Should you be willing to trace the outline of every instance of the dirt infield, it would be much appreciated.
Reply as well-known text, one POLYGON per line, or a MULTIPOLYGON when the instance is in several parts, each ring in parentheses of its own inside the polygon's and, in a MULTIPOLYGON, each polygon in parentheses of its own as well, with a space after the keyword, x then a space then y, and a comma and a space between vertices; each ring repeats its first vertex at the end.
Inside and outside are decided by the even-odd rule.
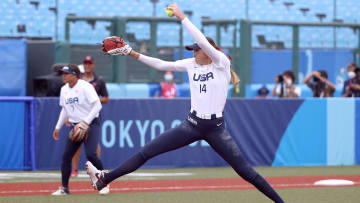
MULTIPOLYGON (((245 190, 254 189, 252 186, 240 178, 223 178, 221 179, 201 179, 179 180, 142 180, 120 181, 116 181, 111 184, 111 193, 125 193, 148 192, 198 191, 211 190, 245 190)), ((342 175, 340 176, 303 176, 281 177, 272 177, 266 178, 272 186, 279 189, 284 188, 300 188, 323 187, 336 187, 334 186, 318 186, 313 184, 317 181, 328 179, 343 179, 353 181, 354 185, 342 186, 340 187, 360 187, 360 175, 342 175)), ((0 196, 10 196, 33 195, 48 195, 56 190, 60 186, 59 182, 22 182, 18 183, 0 183, 0 196)), ((81 181, 77 182, 70 182, 71 193, 76 194, 97 193, 92 188, 89 181, 81 181)))

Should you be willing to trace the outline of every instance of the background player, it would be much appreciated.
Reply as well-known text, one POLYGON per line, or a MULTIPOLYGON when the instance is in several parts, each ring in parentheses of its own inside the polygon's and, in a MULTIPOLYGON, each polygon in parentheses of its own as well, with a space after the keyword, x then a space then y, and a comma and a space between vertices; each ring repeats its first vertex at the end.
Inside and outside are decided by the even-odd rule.
MULTIPOLYGON (((78 79, 80 76, 80 72, 76 64, 70 64, 61 68, 63 82, 66 83, 61 89, 60 96, 60 106, 62 107, 57 124, 53 133, 53 138, 58 141, 59 137, 59 132, 64 123, 68 119, 71 124, 72 132, 73 130, 72 136, 68 137, 65 145, 65 149, 62 158, 61 170, 62 178, 62 186, 51 195, 65 195, 70 194, 69 187, 69 179, 71 171, 71 162, 72 158, 82 143, 84 143, 87 159, 91 161, 97 167, 103 169, 103 165, 96 155, 96 149, 98 142, 100 131, 99 113, 102 107, 99 99, 93 86, 84 80, 78 79), (82 135, 87 135, 83 139, 82 135)), ((101 194, 108 193, 109 187, 108 187, 101 191, 101 194)))
MULTIPOLYGON (((96 92, 100 99, 101 104, 105 104, 109 102, 109 97, 107 89, 104 80, 100 77, 96 75, 94 71, 95 67, 96 66, 94 61, 91 56, 86 56, 82 64, 84 68, 84 74, 82 75, 82 79, 88 82, 93 85, 96 91, 96 92)), ((73 157, 72 164, 73 170, 71 174, 71 177, 76 177, 78 174, 78 165, 81 153, 81 147, 80 147, 73 157)), ((97 149, 97 155, 99 159, 101 155, 101 149, 100 144, 98 144, 97 149)))
POLYGON ((210 145, 222 158, 228 162, 239 175, 275 202, 284 202, 280 197, 272 188, 263 177, 250 167, 236 144, 225 128, 223 113, 227 95, 230 78, 230 60, 220 50, 211 38, 206 38, 183 14, 176 4, 171 4, 168 7, 180 21, 193 38, 196 43, 185 48, 190 50, 194 50, 194 58, 186 59, 173 62, 167 62, 159 59, 146 56, 133 51, 129 45, 107 52, 112 55, 129 55, 143 63, 160 70, 171 71, 188 72, 191 94, 191 109, 187 119, 178 126, 163 133, 147 144, 138 152, 113 171, 106 173, 97 169, 88 161, 86 164, 87 170, 95 189, 101 189, 117 178, 134 171, 144 164, 149 159, 160 154, 185 146, 199 140, 206 140, 210 145))

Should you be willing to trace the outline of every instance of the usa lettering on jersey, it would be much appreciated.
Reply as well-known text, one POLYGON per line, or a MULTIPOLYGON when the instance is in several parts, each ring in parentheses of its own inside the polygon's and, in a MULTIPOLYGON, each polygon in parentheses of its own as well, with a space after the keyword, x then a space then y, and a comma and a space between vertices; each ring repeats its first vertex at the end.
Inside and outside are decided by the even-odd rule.
POLYGON ((204 81, 208 81, 210 79, 214 79, 213 73, 211 72, 204 74, 198 74, 194 73, 193 78, 194 81, 199 81, 203 82, 204 81))
POLYGON ((78 97, 73 97, 75 98, 69 98, 65 100, 65 104, 72 104, 79 103, 79 101, 78 97))

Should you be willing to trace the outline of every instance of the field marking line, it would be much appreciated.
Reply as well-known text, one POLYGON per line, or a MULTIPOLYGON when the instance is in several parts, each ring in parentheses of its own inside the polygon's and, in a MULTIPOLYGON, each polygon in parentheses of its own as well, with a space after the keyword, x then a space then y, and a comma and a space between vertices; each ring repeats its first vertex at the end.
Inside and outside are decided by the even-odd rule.
MULTIPOLYGON (((61 178, 61 173, 45 173, 41 172, 31 173, 27 172, 21 173, 1 173, 0 171, 0 180, 6 180, 18 178, 61 178)), ((186 172, 178 173, 169 173, 153 172, 149 173, 143 172, 135 172, 133 173, 128 174, 124 177, 162 177, 187 176, 191 176, 195 174, 193 173, 184 173, 186 172)), ((86 178, 90 177, 85 173, 87 172, 83 172, 79 173, 78 178, 86 178)))
MULTIPOLYGON (((253 189, 254 187, 249 184, 244 185, 235 185, 205 186, 200 185, 196 186, 171 186, 149 187, 121 187, 123 188, 115 187, 110 187, 111 192, 138 192, 157 191, 161 192, 162 191, 178 191, 201 190, 230 190, 243 189, 241 190, 248 189, 253 189)), ((13 194, 29 194, 50 193, 54 190, 13 190, 11 191, 0 191, 0 195, 13 194)), ((270 184, 276 188, 286 188, 315 187, 322 188, 325 186, 316 186, 312 183, 294 183, 292 184, 270 184)), ((77 193, 94 192, 94 189, 71 189, 71 193, 77 193)), ((356 182, 353 186, 358 186, 360 183, 356 182)), ((329 187, 335 187, 333 186, 326 186, 329 187)))

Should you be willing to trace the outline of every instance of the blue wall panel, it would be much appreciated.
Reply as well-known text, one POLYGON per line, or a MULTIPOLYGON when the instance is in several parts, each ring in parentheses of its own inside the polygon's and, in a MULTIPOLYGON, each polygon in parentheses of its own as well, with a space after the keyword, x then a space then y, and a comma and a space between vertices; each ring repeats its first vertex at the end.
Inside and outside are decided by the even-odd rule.
POLYGON ((355 100, 350 98, 351 99, 338 99, 335 98, 327 100, 327 161, 327 165, 351 165, 355 163, 355 104, 355 100))
MULTIPOLYGON (((360 110, 360 99, 270 99, 266 100, 244 99, 229 99, 225 108, 225 115, 226 127, 250 164, 258 166, 275 165, 293 166, 302 165, 334 165, 359 163, 360 152, 359 142, 360 110)), ((110 104, 104 105, 102 113, 101 132, 102 159, 106 168, 112 168, 117 166, 137 151, 149 141, 163 132, 177 125, 186 118, 190 107, 190 99, 182 99, 162 100, 156 99, 112 99, 110 104)), ((25 108, 32 106, 19 101, 4 101, 0 103, 2 133, 0 147, 0 169, 24 169, 24 165, 35 162, 36 169, 59 169, 65 142, 68 136, 68 130, 65 126, 61 131, 60 141, 53 140, 51 134, 57 121, 60 110, 57 98, 35 98, 37 105, 36 126, 30 127, 26 127, 30 122, 24 114, 30 112, 25 108), (30 151, 35 146, 35 157, 30 154, 31 160, 25 160, 26 151, 30 151), (24 144, 28 143, 32 144, 33 137, 37 138, 35 145, 24 148, 24 144), (34 130, 36 128, 36 137, 26 132, 34 130), (30 135, 31 140, 24 142, 26 133, 30 135)), ((158 156, 146 163, 145 167, 193 167, 224 166, 228 165, 204 142, 196 142, 184 148, 158 156)), ((81 169, 85 161, 83 152, 80 165, 81 169)), ((26 102, 32 102, 31 98, 26 102)))
MULTIPOLYGON (((121 99, 112 101, 108 104, 103 106, 102 114, 102 132, 100 140, 102 148, 102 158, 105 168, 111 168, 116 167, 150 141, 161 133, 177 125, 186 118, 190 108, 190 99, 182 99, 162 100, 156 99, 121 99)), ((246 157, 252 165, 271 165, 282 136, 288 124, 303 100, 250 100, 234 99, 228 101, 225 110, 226 127, 246 157)), ((61 130, 60 141, 54 141, 50 135, 56 123, 60 109, 57 99, 45 99, 37 99, 38 112, 37 116, 36 169, 59 169, 64 145, 68 131, 66 127, 61 130)), ((147 162, 145 167, 190 167, 223 166, 228 165, 209 146, 206 142, 197 142, 188 146, 154 158, 147 162)), ((86 160, 82 154, 80 168, 86 160)))
POLYGON ((1 131, 0 136, 0 169, 24 169, 24 135, 25 121, 24 117, 25 107, 25 102, 5 102, 1 101, 0 104, 0 127, 1 131))
POLYGON ((326 144, 326 110, 327 112, 326 104, 326 100, 320 99, 306 99, 292 119, 282 139, 272 166, 281 166, 288 165, 292 166, 303 165, 325 165, 327 162, 326 155, 327 157, 326 144))
POLYGON ((26 96, 26 73, 27 69, 26 48, 26 40, 20 39, 0 39, 0 70, 1 74, 0 87, 0 96, 26 96))
MULTIPOLYGON (((353 55, 352 50, 348 49, 338 50, 318 50, 311 49, 307 50, 300 50, 299 57, 299 80, 301 84, 305 76, 315 70, 326 70, 328 74, 328 77, 331 82, 336 83, 336 77, 341 76, 340 71, 341 68, 346 66, 348 62, 353 60, 353 55)), ((251 83, 257 83, 261 84, 270 83, 274 83, 275 76, 282 73, 285 69, 286 70, 292 69, 292 50, 254 50, 252 53, 252 64, 251 83)))
POLYGON ((348 49, 349 50, 344 50, 338 49, 340 50, 316 50, 312 51, 313 53, 313 70, 325 70, 327 71, 329 80, 335 84, 336 82, 336 77, 339 76, 340 70, 342 67, 346 67, 347 63, 351 61, 353 61, 353 54, 352 50, 348 49))
MULTIPOLYGON (((149 141, 157 136, 161 133, 179 124, 186 116, 190 108, 190 100, 186 99, 167 100, 151 99, 122 99, 120 100, 111 100, 109 104, 104 105, 102 112, 102 132, 100 140, 102 147, 102 159, 105 168, 113 168, 117 166, 136 152, 149 141)), ((37 169, 59 169, 65 141, 67 139, 68 129, 64 126, 60 132, 60 140, 56 141, 52 139, 51 134, 55 126, 60 110, 57 99, 37 99, 38 111, 37 115, 36 166, 37 169), (51 113, 47 109, 52 109, 51 113)), ((156 157, 147 162, 145 166, 149 168, 156 167, 178 167, 201 166, 223 166, 227 164, 204 142, 196 142, 190 146, 156 157)), ((84 165, 84 154, 83 152, 80 164, 81 169, 84 165)))
POLYGON ((356 100, 355 103, 355 154, 356 164, 360 164, 360 100, 356 100))
POLYGON ((35 161, 36 169, 59 169, 64 148, 65 144, 65 140, 68 136, 68 128, 63 127, 60 132, 60 141, 55 141, 52 137, 52 133, 54 129, 61 109, 59 105, 59 100, 52 98, 37 98, 36 101, 37 105, 36 124, 36 136, 35 153, 36 159, 35 161), (54 166, 57 165, 57 167, 47 167, 50 166, 54 166))
POLYGON ((284 133, 291 120, 299 107, 302 104, 303 100, 279 100, 275 99, 263 100, 246 100, 232 99, 227 102, 225 118, 228 124, 227 128, 229 132, 235 139, 251 165, 271 165, 274 159, 278 147, 284 133))
POLYGON ((291 69, 292 65, 292 52, 289 50, 278 51, 268 50, 256 50, 252 52, 252 61, 251 68, 252 66, 251 75, 251 83, 259 83, 263 84, 268 83, 274 83, 275 77, 276 75, 280 74, 286 70, 291 69))

